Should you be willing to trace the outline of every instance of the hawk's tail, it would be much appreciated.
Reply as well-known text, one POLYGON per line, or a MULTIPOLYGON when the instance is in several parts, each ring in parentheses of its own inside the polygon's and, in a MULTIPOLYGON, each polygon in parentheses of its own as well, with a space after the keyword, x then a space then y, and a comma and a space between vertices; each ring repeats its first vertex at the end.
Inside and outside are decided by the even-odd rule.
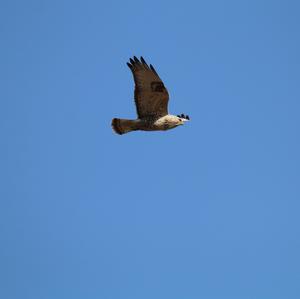
POLYGON ((120 135, 127 133, 131 131, 134 131, 138 129, 137 126, 136 120, 129 120, 125 119, 113 118, 111 123, 112 127, 115 132, 116 133, 120 135))

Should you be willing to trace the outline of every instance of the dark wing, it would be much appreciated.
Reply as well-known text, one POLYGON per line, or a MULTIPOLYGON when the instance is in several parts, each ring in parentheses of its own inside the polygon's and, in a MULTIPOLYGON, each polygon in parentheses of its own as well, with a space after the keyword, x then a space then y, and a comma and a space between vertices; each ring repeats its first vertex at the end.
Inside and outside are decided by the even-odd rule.
POLYGON ((135 88, 134 95, 137 112, 139 118, 150 117, 148 116, 160 117, 168 114, 168 106, 169 94, 162 81, 155 70, 152 65, 148 66, 142 56, 140 61, 134 56, 133 60, 130 57, 130 63, 127 63, 133 74, 134 79, 135 83, 135 88))

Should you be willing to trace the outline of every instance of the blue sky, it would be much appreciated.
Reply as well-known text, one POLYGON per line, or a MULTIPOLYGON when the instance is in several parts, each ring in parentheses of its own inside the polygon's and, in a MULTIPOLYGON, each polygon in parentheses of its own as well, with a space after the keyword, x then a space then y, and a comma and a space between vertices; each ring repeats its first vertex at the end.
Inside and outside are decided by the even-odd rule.
POLYGON ((0 57, 1 188, 0 193, 0 297, 8 299, 96 298, 111 299, 159 299, 288 298, 300 298, 300 183, 299 133, 300 123, 300 55, 300 5, 298 1, 28 1, 4 1, 0 3, 1 48, 0 57), (170 92, 170 112, 189 114, 192 120, 186 125, 168 132, 136 132, 121 136, 113 134, 110 125, 112 117, 135 118, 132 76, 125 63, 133 55, 142 56, 157 69, 170 92))

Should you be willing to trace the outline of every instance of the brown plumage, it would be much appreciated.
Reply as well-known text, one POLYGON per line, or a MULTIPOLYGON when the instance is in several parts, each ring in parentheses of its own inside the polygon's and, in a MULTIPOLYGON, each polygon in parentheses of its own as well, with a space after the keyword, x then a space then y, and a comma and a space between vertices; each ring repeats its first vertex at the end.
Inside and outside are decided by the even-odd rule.
POLYGON ((168 114, 168 107, 169 95, 167 90, 158 74, 152 65, 147 64, 142 56, 140 60, 134 56, 127 64, 132 72, 135 84, 134 96, 138 119, 136 120, 129 120, 114 118, 112 121, 112 126, 115 132, 120 135, 131 131, 140 130, 148 131, 163 130, 168 130, 182 124, 187 120, 184 115, 178 116, 168 114))

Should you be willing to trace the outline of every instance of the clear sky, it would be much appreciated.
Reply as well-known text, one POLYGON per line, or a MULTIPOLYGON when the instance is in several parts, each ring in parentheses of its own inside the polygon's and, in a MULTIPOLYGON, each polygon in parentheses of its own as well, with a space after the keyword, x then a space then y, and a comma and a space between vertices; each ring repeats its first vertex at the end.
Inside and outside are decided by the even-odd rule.
POLYGON ((300 6, 299 1, 157 1, 15 1, 1 0, 0 5, 0 85, 1 160, 0 217, 0 297, 6 299, 63 299, 67 298, 148 299, 300 298, 300 140, 300 6), (136 132, 121 136, 115 135, 110 126, 112 117, 135 118, 132 75, 125 64, 132 55, 142 56, 157 69, 170 93, 170 112, 190 114, 191 120, 188 124, 167 132, 136 132))

